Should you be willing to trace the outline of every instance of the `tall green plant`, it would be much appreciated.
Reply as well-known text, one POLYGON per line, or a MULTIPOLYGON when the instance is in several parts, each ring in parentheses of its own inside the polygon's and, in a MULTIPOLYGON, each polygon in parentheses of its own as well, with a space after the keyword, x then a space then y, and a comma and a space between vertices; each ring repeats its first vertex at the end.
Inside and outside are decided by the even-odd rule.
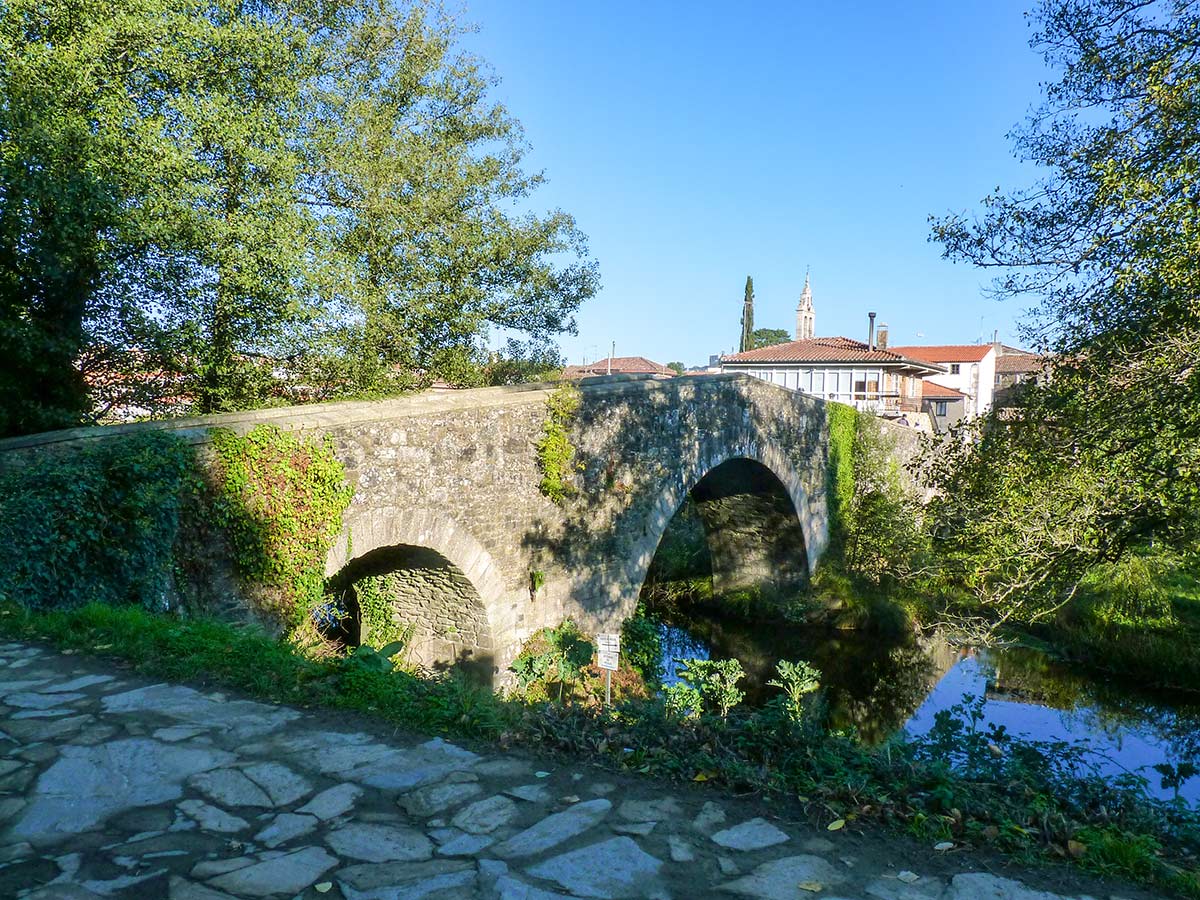
POLYGON ((546 400, 547 414, 541 435, 536 444, 537 458, 542 477, 539 488, 544 495, 557 504, 561 504, 574 493, 573 475, 579 468, 575 461, 575 449, 570 439, 570 431, 582 399, 579 389, 574 384, 564 383, 554 390, 546 400))

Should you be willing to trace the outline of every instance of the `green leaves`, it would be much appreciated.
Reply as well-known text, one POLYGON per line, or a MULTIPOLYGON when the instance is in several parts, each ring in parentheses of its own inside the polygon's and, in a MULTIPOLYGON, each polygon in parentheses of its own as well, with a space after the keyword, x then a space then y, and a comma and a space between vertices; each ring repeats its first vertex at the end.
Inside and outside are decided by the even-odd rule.
POLYGON ((997 291, 1004 296, 1032 295, 1038 304, 1029 337, 1055 353, 1048 378, 1026 390, 1016 414, 990 423, 967 452, 951 447, 941 468, 937 516, 962 569, 960 578, 978 596, 1011 612, 1020 603, 1040 618, 1070 599, 1084 572, 1155 541, 1183 549, 1200 541, 1200 402, 1200 269, 1197 265, 1200 134, 1200 13, 1194 5, 1155 0, 1045 0, 1035 17, 1042 29, 1033 40, 1062 76, 1047 87, 1043 105, 1016 138, 1017 150, 1048 173, 1039 186, 985 199, 981 218, 948 217, 933 224, 948 257, 1000 269, 997 291))
POLYGON ((577 386, 564 382, 547 397, 548 414, 536 446, 538 464, 543 476, 539 486, 540 491, 553 502, 560 505, 575 492, 573 477, 578 467, 575 461, 575 449, 570 440, 570 430, 581 402, 581 395, 577 386))
POLYGON ((66 458, 49 452, 21 467, 0 472, 0 596, 32 609, 65 608, 92 602, 140 605, 151 610, 167 608, 172 594, 171 566, 182 506, 193 466, 192 450, 174 435, 151 433, 103 441, 90 446, 74 448, 66 458))
POLYGON ((459 383, 479 376, 484 338, 492 325, 542 340, 573 327, 573 312, 596 290, 597 276, 583 237, 565 212, 519 213, 542 178, 520 169, 525 148, 518 123, 487 97, 492 79, 479 62, 455 50, 459 26, 423 5, 313 3, 238 5, 219 0, 120 0, 115 4, 15 1, 0 9, 0 338, 20 362, 0 374, 0 435, 72 423, 127 405, 155 414, 236 409, 289 400, 395 393, 443 378, 459 383))
POLYGON ((212 445, 219 461, 220 490, 213 502, 214 515, 229 534, 240 575, 259 589, 255 598, 264 612, 290 628, 300 626, 323 600, 325 557, 342 528, 342 515, 351 500, 352 490, 345 482, 345 473, 328 444, 314 442, 271 425, 259 425, 242 436, 224 428, 211 430, 212 445))

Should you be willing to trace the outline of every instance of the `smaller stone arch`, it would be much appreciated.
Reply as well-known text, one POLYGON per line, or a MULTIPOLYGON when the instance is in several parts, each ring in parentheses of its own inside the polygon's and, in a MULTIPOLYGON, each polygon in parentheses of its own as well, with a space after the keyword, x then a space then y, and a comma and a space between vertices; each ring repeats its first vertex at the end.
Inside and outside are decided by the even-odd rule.
POLYGON ((362 577, 401 573, 394 587, 400 617, 409 616, 417 627, 410 659, 434 669, 457 662, 490 679, 495 674, 497 645, 507 637, 504 599, 506 590, 495 562, 482 546, 448 517, 430 510, 383 507, 350 511, 342 533, 326 560, 326 575, 332 587, 342 589, 362 577))
POLYGON ((667 485, 647 520, 645 535, 628 570, 634 594, 623 613, 630 614, 668 526, 687 497, 699 490, 702 498, 713 504, 703 516, 713 565, 714 587, 718 592, 736 590, 757 581, 799 587, 811 575, 828 540, 824 504, 812 504, 792 464, 778 448, 749 433, 724 449, 711 445, 691 460, 684 460, 678 475, 667 485), (790 532, 776 540, 755 540, 753 516, 766 516, 790 532), (739 495, 762 498, 754 504, 741 504, 741 513, 735 512, 736 503, 721 503, 739 495), (787 547, 794 548, 799 559, 785 557, 787 547), (797 563, 800 567, 791 571, 776 571, 781 563, 785 568, 797 563))

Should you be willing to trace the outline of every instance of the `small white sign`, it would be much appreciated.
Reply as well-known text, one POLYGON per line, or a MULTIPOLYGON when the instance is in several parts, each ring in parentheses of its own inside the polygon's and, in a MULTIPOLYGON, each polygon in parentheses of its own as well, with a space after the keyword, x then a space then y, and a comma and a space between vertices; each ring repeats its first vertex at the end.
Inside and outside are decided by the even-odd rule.
POLYGON ((620 649, 620 634, 600 634, 596 635, 598 650, 598 668, 614 671, 618 670, 618 665, 620 649))

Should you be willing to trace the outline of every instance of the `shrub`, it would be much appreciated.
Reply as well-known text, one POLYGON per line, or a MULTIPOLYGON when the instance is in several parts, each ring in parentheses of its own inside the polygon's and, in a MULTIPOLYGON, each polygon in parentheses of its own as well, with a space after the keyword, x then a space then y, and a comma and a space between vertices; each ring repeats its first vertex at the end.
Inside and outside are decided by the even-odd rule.
POLYGON ((820 687, 820 671, 803 660, 794 663, 786 660, 779 660, 776 667, 777 678, 766 682, 769 685, 781 688, 784 692, 784 707, 787 714, 793 721, 799 721, 803 718, 804 706, 803 697, 814 692, 820 687))
POLYGON ((544 628, 534 634, 526 643, 510 668, 516 675, 521 691, 528 700, 548 699, 551 685, 557 685, 558 700, 562 700, 566 686, 574 687, 580 679, 581 670, 591 663, 595 648, 572 621, 566 620, 556 628, 544 628))
POLYGON ((149 433, 106 440, 62 453, 46 453, 25 466, 0 472, 0 595, 33 609, 75 606, 94 601, 115 604, 138 604, 148 608, 164 608, 171 597, 172 552, 179 528, 180 512, 194 469, 192 450, 173 434, 149 433))
POLYGON ((639 605, 633 615, 622 624, 622 656, 642 678, 647 688, 652 691, 657 690, 661 684, 662 672, 662 647, 658 624, 646 615, 644 607, 639 605))
POLYGON ((702 697, 706 708, 715 709, 723 719, 727 716, 730 709, 738 704, 744 697, 744 693, 735 687, 745 674, 738 659, 715 660, 687 659, 676 661, 683 665, 679 673, 681 678, 698 690, 702 697))

